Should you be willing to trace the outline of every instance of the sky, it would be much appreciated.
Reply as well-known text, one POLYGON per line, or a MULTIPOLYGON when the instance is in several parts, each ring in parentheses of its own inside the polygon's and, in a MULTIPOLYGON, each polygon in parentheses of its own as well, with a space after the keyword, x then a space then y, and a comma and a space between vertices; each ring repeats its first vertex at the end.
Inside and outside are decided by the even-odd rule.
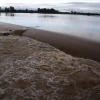
POLYGON ((24 9, 29 8, 27 9, 32 9, 36 10, 38 8, 53 8, 60 11, 70 11, 74 10, 72 11, 83 12, 89 12, 100 13, 100 0, 0 0, 0 7, 3 7, 1 8, 5 7, 14 6, 16 10, 17 9, 24 9))
POLYGON ((74 2, 99 2, 100 0, 0 0, 0 3, 31 3, 36 4, 49 3, 61 3, 74 2))

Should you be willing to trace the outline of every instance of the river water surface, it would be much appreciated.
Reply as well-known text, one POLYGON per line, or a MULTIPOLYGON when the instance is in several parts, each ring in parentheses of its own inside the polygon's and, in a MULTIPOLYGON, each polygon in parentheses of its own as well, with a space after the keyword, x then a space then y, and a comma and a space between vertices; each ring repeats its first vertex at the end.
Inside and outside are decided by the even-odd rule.
POLYGON ((0 21, 10 23, 21 25, 29 27, 31 27, 47 30, 55 32, 59 32, 65 34, 67 34, 75 36, 84 38, 96 41, 99 41, 100 43, 100 17, 98 16, 91 16, 75 15, 70 15, 54 14, 40 14, 32 13, 34 14, 26 13, 1 13, 0 16, 0 21))
MULTIPOLYGON (((0 36, 0 100, 100 100, 100 63, 96 62, 92 60, 73 57, 64 53, 53 47, 49 45, 27 37, 7 36, 9 37, 0 36)), ((100 41, 100 22, 99 17, 88 16, 68 15, 63 15, 49 14, 51 15, 43 14, 9 14, 1 13, 0 20, 0 21, 10 23, 27 26, 27 27, 31 27, 58 32, 75 36, 94 40, 96 41, 100 41)), ((90 49, 91 45, 87 48, 90 49)), ((68 37, 66 40, 69 39, 68 37)), ((75 48, 75 46, 72 47, 75 48)), ((89 53, 90 55, 90 50, 89 53)))

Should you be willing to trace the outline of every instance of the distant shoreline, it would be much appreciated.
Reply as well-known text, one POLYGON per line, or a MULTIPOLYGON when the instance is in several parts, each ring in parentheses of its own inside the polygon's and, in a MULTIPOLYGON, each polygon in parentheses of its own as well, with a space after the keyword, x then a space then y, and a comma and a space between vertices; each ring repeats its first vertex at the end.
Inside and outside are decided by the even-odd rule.
POLYGON ((33 13, 46 14, 64 14, 68 15, 66 14, 71 15, 79 15, 92 16, 100 16, 100 14, 96 13, 75 13, 65 12, 61 12, 51 13, 39 12, 35 11, 25 12, 5 12, 4 11, 0 12, 1 13, 30 13, 35 14, 33 13))
POLYGON ((54 8, 49 9, 47 8, 39 8, 36 10, 31 10, 27 9, 23 10, 18 10, 11 6, 7 8, 6 6, 5 9, 1 9, 1 6, 0 9, 1 14, 2 12, 7 13, 37 13, 50 14, 66 14, 77 15, 81 15, 94 16, 100 16, 100 13, 96 13, 86 12, 88 13, 74 11, 64 12, 59 11, 54 9, 54 8))

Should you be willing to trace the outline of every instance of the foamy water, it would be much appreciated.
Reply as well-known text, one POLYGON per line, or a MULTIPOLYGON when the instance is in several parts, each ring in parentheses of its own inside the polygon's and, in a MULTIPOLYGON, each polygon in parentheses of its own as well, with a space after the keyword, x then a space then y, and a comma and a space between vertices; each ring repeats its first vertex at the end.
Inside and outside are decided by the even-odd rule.
POLYGON ((0 100, 99 100, 99 90, 98 91, 95 89, 99 89, 100 84, 100 63, 95 62, 91 60, 87 60, 83 59, 75 58, 62 52, 47 44, 45 44, 41 42, 27 38, 27 37, 10 36, 8 37, 0 37, 0 100))

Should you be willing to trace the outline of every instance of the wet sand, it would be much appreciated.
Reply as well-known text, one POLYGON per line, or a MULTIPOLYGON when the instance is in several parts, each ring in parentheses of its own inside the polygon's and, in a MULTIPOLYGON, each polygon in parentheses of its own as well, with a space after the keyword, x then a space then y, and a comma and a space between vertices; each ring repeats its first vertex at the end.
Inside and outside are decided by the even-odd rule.
POLYGON ((85 39, 72 36, 67 35, 54 32, 47 31, 38 29, 32 29, 25 31, 23 34, 23 36, 25 36, 41 41, 45 43, 48 43, 53 46, 67 53, 68 54, 70 54, 77 57, 80 57, 88 59, 92 59, 96 61, 99 61, 100 63, 100 43, 98 42, 85 39))
POLYGON ((26 26, 17 25, 8 23, 2 22, 0 22, 0 32, 5 31, 11 30, 15 30, 27 28, 26 26))

